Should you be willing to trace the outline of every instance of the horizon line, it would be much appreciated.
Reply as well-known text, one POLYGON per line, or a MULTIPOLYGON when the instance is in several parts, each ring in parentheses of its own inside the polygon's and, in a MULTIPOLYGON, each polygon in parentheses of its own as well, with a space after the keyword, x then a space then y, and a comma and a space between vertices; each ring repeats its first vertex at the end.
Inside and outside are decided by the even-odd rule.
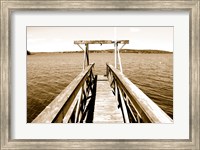
MULTIPOLYGON (((58 52, 56 53, 67 52, 65 53, 70 52, 80 52, 84 50, 79 49, 81 50, 71 50, 57 51, 58 50, 54 51, 36 51, 26 50, 33 53, 47 53, 45 52, 49 53, 53 52, 51 53, 55 52, 54 53, 58 52)), ((133 51, 160 51, 169 52, 173 52, 173 49, 172 51, 170 50, 153 49, 121 49, 120 51, 126 50, 130 51, 128 50, 133 51)), ((88 50, 91 51, 109 51, 113 50, 114 52, 114 49, 107 49, 101 50, 97 50, 93 49, 95 50, 88 50)))

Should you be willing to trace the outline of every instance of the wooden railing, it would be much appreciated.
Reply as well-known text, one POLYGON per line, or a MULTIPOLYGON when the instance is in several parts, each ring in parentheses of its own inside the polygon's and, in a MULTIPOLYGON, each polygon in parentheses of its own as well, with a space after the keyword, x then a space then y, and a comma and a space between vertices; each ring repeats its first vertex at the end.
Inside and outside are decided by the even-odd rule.
POLYGON ((122 73, 111 65, 107 63, 107 76, 111 86, 114 90, 115 96, 116 96, 118 101, 119 101, 119 106, 121 107, 124 120, 124 122, 135 122, 139 123, 142 122, 163 123, 171 123, 173 122, 171 118, 156 104, 146 95, 135 85, 122 73))
POLYGON ((84 69, 65 89, 42 111, 32 122, 33 123, 66 123, 71 122, 75 123, 80 122, 92 122, 92 120, 91 116, 95 98, 96 78, 94 75, 92 69, 93 71, 94 64, 91 64, 84 69))

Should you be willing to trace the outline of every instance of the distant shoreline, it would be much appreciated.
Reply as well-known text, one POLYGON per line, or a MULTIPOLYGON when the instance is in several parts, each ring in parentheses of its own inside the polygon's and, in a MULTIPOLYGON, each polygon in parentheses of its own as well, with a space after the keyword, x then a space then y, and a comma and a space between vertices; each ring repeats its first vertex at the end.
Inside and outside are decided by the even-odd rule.
MULTIPOLYGON (((173 54, 173 52, 161 50, 143 50, 127 49, 123 49, 119 51, 121 52, 119 53, 129 53, 144 54, 173 54)), ((39 54, 43 53, 47 54, 48 53, 83 53, 83 51, 72 51, 56 52, 33 52, 29 51, 31 55, 32 54, 37 54, 41 53, 39 54)), ((114 50, 112 49, 108 49, 110 50, 89 50, 89 53, 114 53, 114 50)))

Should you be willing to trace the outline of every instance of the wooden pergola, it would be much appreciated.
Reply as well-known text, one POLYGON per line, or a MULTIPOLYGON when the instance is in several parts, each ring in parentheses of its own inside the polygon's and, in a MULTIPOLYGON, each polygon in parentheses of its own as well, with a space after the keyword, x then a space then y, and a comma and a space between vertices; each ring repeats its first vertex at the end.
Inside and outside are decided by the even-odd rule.
POLYGON ((89 49, 89 44, 101 44, 99 45, 106 44, 114 44, 115 54, 115 68, 118 68, 118 66, 121 68, 119 68, 122 73, 122 71, 121 58, 119 54, 119 51, 127 44, 129 44, 129 40, 118 40, 114 41, 110 40, 77 40, 79 41, 74 41, 74 44, 77 44, 84 52, 84 58, 83 69, 87 66, 89 65, 89 57, 88 53, 89 49), (80 43, 85 45, 85 49, 81 47, 80 43), (121 44, 122 44, 121 48, 119 50, 118 45, 121 44))

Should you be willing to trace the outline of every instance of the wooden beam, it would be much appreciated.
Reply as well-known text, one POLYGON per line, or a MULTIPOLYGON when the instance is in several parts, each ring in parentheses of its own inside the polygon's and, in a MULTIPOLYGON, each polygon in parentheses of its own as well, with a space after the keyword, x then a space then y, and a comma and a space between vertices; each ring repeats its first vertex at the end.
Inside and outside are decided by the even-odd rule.
POLYGON ((120 44, 129 44, 129 40, 117 40, 117 43, 120 44))
POLYGON ((112 44, 112 41, 110 40, 80 40, 78 41, 74 41, 74 44, 112 44))
MULTIPOLYGON (((109 40, 77 40, 79 41, 74 41, 74 44, 111 44, 115 43, 115 41, 109 40)), ((122 44, 128 44, 129 42, 129 40, 117 40, 117 43, 122 44)))
MULTIPOLYGON (((70 107, 66 113, 63 119, 63 123, 68 123, 70 119, 70 117, 71 117, 76 106, 79 101, 80 103, 81 98, 80 100, 81 94, 81 88, 75 98, 70 107)), ((74 118, 76 119, 76 117, 74 118)), ((76 120, 75 121, 76 124, 76 120)))
POLYGON ((88 53, 89 49, 89 44, 86 44, 86 48, 85 52, 86 58, 86 66, 85 67, 89 65, 89 53, 88 55, 89 51, 88 53))

